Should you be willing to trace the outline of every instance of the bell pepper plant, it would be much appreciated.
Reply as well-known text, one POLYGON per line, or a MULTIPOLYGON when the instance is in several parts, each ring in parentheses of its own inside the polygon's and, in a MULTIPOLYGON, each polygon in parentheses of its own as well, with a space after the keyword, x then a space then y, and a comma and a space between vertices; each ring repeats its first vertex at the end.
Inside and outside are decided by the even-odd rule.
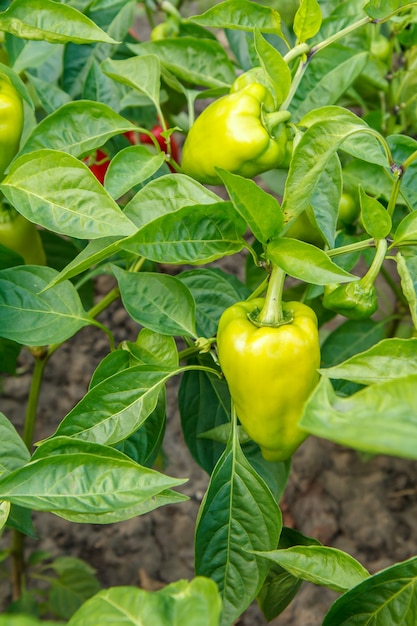
POLYGON ((0 615, 0 626, 59 624, 70 626, 133 623, 233 626, 255 601, 268 622, 278 617, 295 597, 303 581, 340 594, 326 606, 309 606, 323 626, 366 623, 399 626, 416 623, 417 558, 411 549, 400 563, 384 552, 384 569, 371 572, 361 558, 283 525, 282 512, 293 465, 307 446, 328 441, 358 453, 357 460, 382 455, 410 464, 417 459, 417 175, 417 87, 416 2, 313 0, 266 3, 238 0, 199 4, 175 2, 70 2, 7 0, 1 3, 0 134, 0 364, 5 377, 31 371, 22 426, 13 419, 0 391, 0 427, 5 444, 0 451, 0 529, 3 533, 2 565, 10 602, 0 615), (189 580, 172 581, 159 591, 144 591, 127 581, 103 590, 90 565, 67 554, 45 561, 43 552, 29 553, 45 513, 75 524, 115 524, 187 501, 186 479, 160 461, 167 455, 171 424, 166 415, 167 385, 179 410, 184 446, 209 477, 194 528, 194 568, 189 580), (54 354, 91 338, 79 330, 92 327, 104 335, 108 349, 70 411, 57 409, 55 425, 39 441, 39 397, 54 354), (116 306, 139 332, 133 337, 117 323, 116 306), (113 281, 104 294, 94 288, 103 274, 113 281), (31 363, 22 368, 19 356, 22 350, 31 363))

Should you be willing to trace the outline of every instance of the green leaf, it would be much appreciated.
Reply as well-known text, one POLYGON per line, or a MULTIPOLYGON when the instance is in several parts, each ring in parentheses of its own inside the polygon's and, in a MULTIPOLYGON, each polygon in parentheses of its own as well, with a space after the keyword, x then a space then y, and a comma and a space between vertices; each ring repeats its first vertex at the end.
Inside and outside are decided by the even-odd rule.
POLYGON ((2 443, 2 449, 0 459, 0 478, 10 473, 16 469, 22 466, 29 461, 30 457, 28 449, 12 424, 1 411, 0 414, 0 436, 2 443))
POLYGON ((385 21, 384 17, 386 18, 394 14, 401 7, 409 4, 408 0, 371 0, 365 5, 364 9, 369 16, 370 17, 378 21, 381 20, 385 21))
POLYGON ((172 492, 170 488, 183 484, 185 480, 168 477, 148 468, 140 466, 118 451, 108 447, 63 437, 57 437, 40 446, 30 462, 21 468, 16 470, 0 481, 0 498, 31 509, 51 512, 70 521, 90 523, 107 523, 125 520, 152 510, 166 503, 186 499, 180 494, 172 492))
POLYGON ((277 98, 277 104, 280 105, 286 98, 290 90, 292 79, 290 69, 278 50, 271 45, 260 33, 256 27, 254 37, 255 48, 262 66, 272 82, 277 98))
POLYGON ((417 369, 417 338, 402 339, 398 338, 389 338, 381 341, 367 350, 355 355, 338 365, 320 370, 322 374, 334 379, 342 379, 369 385, 407 376, 414 373, 417 369))
POLYGON ((128 45, 134 54, 145 55, 152 54, 158 56, 162 65, 179 79, 188 84, 193 84, 208 87, 229 87, 235 78, 235 72, 232 64, 224 48, 219 42, 209 39, 196 39, 192 37, 182 37, 150 42, 128 45))
POLYGON ((299 43, 302 43, 315 36, 320 29, 322 21, 322 15, 320 6, 316 0, 302 0, 300 5, 294 17, 293 29, 299 43))
POLYGON ((346 399, 337 395, 327 377, 323 377, 308 401, 300 422, 300 426, 315 435, 355 449, 374 454, 386 454, 406 458, 417 459, 417 450, 415 444, 417 433, 417 409, 415 401, 415 392, 417 381, 417 375, 415 374, 366 387, 346 399))
POLYGON ((224 446, 212 440, 201 440, 199 435, 215 427, 229 422, 231 401, 227 383, 213 374, 205 371, 190 370, 184 373, 180 383, 178 398, 178 404, 180 413, 182 429, 186 444, 196 462, 210 475, 224 450, 224 446))
POLYGON ((254 550, 276 547, 281 529, 281 515, 273 496, 261 477, 255 472, 244 456, 237 441, 233 439, 218 462, 213 472, 208 490, 202 503, 197 522, 196 533, 196 551, 195 566, 197 574, 209 576, 217 583, 223 602, 223 609, 220 626, 229 625, 240 616, 256 596, 266 576, 269 567, 266 561, 260 559, 253 554, 254 550))
POLYGON ((321 348, 322 367, 330 368, 341 363, 359 353, 363 352, 385 338, 384 326, 370 319, 357 321, 355 320, 348 320, 340 325, 325 339, 321 348))
POLYGON ((329 258, 327 254, 315 246, 298 240, 285 237, 276 238, 267 246, 266 253, 266 257, 281 268, 289 275, 309 283, 320 285, 330 284, 336 282, 350 282, 356 278, 338 266, 329 258))
POLYGON ((14 0, 7 10, 0 14, 0 30, 10 33, 20 38, 47 41, 54 43, 65 43, 70 42, 79 43, 86 43, 102 42, 114 44, 118 43, 110 37, 91 20, 74 8, 51 0, 14 0))
POLYGON ((414 256, 409 258, 403 256, 399 251, 396 256, 397 266, 397 270, 401 280, 401 288, 408 302, 411 316, 414 327, 417 328, 417 257, 414 256))
POLYGON ((195 205, 214 204, 221 202, 221 198, 213 192, 205 188, 202 184, 183 174, 169 174, 151 181, 144 187, 129 201, 124 210, 125 215, 139 228, 166 214, 175 212, 183 208, 195 205))
POLYGON ((103 72, 114 80, 138 91, 147 97, 154 105, 159 106, 160 92, 160 82, 161 70, 160 61, 157 56, 151 54, 138 57, 132 57, 120 60, 107 59, 100 65, 103 72))
MULTIPOLYGON (((2 533, 8 519, 10 513, 10 509, 11 507, 10 503, 5 501, 1 501, 0 504, 0 537, 2 533)), ((0 558, 0 562, 2 560, 4 560, 0 558)), ((0 556, 1 557, 1 553, 0 556)))
POLYGON ((329 588, 337 592, 344 593, 367 578, 369 574, 365 568, 355 559, 347 553, 335 548, 317 545, 296 546, 280 550, 255 552, 260 556, 270 559, 294 576, 321 586, 329 588))
POLYGON ((365 52, 360 52, 352 55, 352 49, 334 45, 326 48, 314 57, 314 62, 309 63, 308 67, 291 103, 290 110, 292 114, 292 121, 297 122, 310 111, 324 106, 336 104, 340 98, 361 73, 366 64, 369 55, 365 52))
POLYGON ((271 239, 279 234, 281 230, 283 219, 280 205, 274 197, 262 189, 253 181, 236 174, 233 174, 220 168, 216 168, 226 188, 234 207, 239 214, 246 222, 256 239, 265 244, 271 239))
POLYGON ((407 624, 413 624, 415 617, 415 613, 417 586, 417 556, 408 560, 394 565, 370 577, 339 598, 332 606, 325 617, 322 626, 363 626, 373 623, 379 626, 401 626, 407 624))
POLYGON ((156 592, 145 591, 136 587, 115 587, 100 592, 86 602, 68 622, 68 626, 95 626, 100 623, 116 624, 126 626, 139 626, 139 624, 148 624, 154 626, 197 626, 218 626, 221 607, 220 597, 215 583, 208 578, 196 577, 190 582, 181 580, 171 584, 156 592))
POLYGON ((94 574, 95 570, 85 562, 78 558, 65 556, 66 557, 58 557, 48 566, 57 573, 59 577, 52 581, 49 596, 49 601, 54 614, 65 619, 69 619, 82 604, 100 590, 100 585, 94 574))
POLYGON ((112 158, 108 169, 106 173, 104 185, 109 194, 115 199, 121 198, 124 194, 135 186, 142 183, 153 176, 162 166, 165 162, 165 155, 162 151, 155 155, 150 152, 145 146, 135 145, 121 150, 112 158))
POLYGON ((220 202, 216 204, 210 204, 186 206, 172 213, 162 215, 144 226, 133 236, 121 241, 119 245, 123 249, 156 262, 179 264, 187 263, 192 264, 208 263, 221 257, 234 254, 242 249, 246 245, 243 236, 246 226, 229 202, 220 202))
POLYGON ((156 365, 175 368, 178 367, 178 354, 176 344, 173 337, 155 332, 146 328, 142 328, 135 342, 124 342, 123 347, 134 359, 139 364, 145 364, 156 365))
POLYGON ((103 445, 113 445, 122 441, 135 432, 149 416, 156 407, 159 395, 164 385, 179 370, 157 368, 149 365, 137 365, 114 373, 100 382, 96 383, 62 421, 52 437, 64 436, 76 438, 80 440, 99 443, 103 445))
POLYGON ((86 165, 71 155, 53 150, 40 150, 18 158, 13 164, 0 186, 1 190, 13 206, 17 206, 25 217, 49 230, 81 239, 94 239, 107 236, 130 235, 136 231, 134 224, 126 217, 86 165))
MULTIPOLYGON (((283 203, 284 223, 288 223, 294 219, 309 206, 321 173, 336 151, 343 146, 345 149, 347 137, 360 133, 365 133, 368 142, 367 134, 369 129, 361 119, 346 109, 336 106, 327 106, 312 112, 302 119, 301 124, 308 126, 293 154, 286 183, 283 203)), ((380 157, 384 156, 379 150, 380 157)))
POLYGON ((226 0, 212 7, 200 15, 193 16, 188 19, 194 23, 211 28, 223 28, 240 30, 252 32, 256 26, 262 32, 277 34, 281 37, 281 21, 280 14, 273 8, 257 4, 255 2, 247 0, 226 0))
POLYGON ((45 148, 49 148, 62 151, 77 157, 87 155, 97 148, 102 146, 107 140, 116 135, 136 129, 135 125, 116 113, 108 106, 102 103, 85 100, 77 100, 63 105, 39 122, 29 136, 18 156, 45 148))
POLYGON ((412 245, 417 245, 417 210, 408 215, 401 221, 396 230, 394 238, 390 248, 395 248, 403 246, 412 245))
POLYGON ((72 336, 83 327, 93 323, 83 308, 78 293, 72 283, 65 282, 45 291, 48 285, 58 273, 50 268, 24 265, 0 271, 0 335, 27 346, 39 346, 63 342, 72 336))
POLYGON ((137 322, 147 328, 163 334, 196 337, 195 320, 195 302, 188 288, 177 278, 171 275, 148 272, 133 273, 122 270, 114 266, 113 271, 117 279, 123 303, 130 316, 137 322))
POLYGON ((197 332, 198 336, 211 337, 216 334, 219 320, 221 315, 225 309, 238 301, 245 300, 250 294, 249 289, 234 276, 227 274, 222 270, 217 268, 205 268, 186 271, 179 274, 178 277, 189 289, 196 303, 196 316, 197 332))
MULTIPOLYGON (((288 573, 287 571, 277 564, 272 563, 264 584, 258 595, 257 600, 260 607, 267 621, 271 621, 280 614, 287 607, 297 594, 302 584, 302 580, 288 573)), ((296 545, 322 545, 317 540, 303 535, 299 532, 284 526, 280 536, 278 548, 283 549, 296 545)))
POLYGON ((385 207, 376 199, 367 195, 361 187, 359 189, 359 196, 361 208, 361 217, 364 228, 369 235, 375 239, 382 239, 388 236, 392 227, 392 221, 385 207))

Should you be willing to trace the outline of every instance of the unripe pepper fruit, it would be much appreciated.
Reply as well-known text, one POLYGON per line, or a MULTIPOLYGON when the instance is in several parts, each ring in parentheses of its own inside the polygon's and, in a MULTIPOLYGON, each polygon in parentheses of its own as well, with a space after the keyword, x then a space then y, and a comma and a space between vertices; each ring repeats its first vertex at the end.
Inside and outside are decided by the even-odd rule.
POLYGON ((369 318, 378 309, 378 299, 376 290, 373 284, 365 287, 360 280, 335 286, 331 285, 326 286, 324 291, 323 304, 324 308, 331 310, 353 320, 360 320, 369 318))
POLYGON ((18 151, 23 127, 23 102, 8 76, 0 73, 0 179, 4 176, 4 172, 18 151))
POLYGON ((320 350, 316 315, 310 307, 298 302, 282 302, 283 314, 290 321, 276 327, 255 325, 251 320, 256 312, 261 310, 265 302, 262 297, 244 302, 239 302, 226 309, 220 318, 217 339, 219 361, 240 421, 247 434, 259 445, 264 458, 269 461, 284 461, 290 458, 309 434, 298 426, 305 402, 317 383, 319 378, 320 350))
POLYGON ((13 208, 0 205, 0 244, 19 254, 27 264, 34 265, 46 265, 46 258, 39 232, 35 224, 31 222, 13 208))
POLYGON ((221 182, 216 171, 216 167, 250 178, 279 166, 286 156, 287 134, 283 122, 271 134, 264 123, 264 114, 272 96, 264 85, 255 82, 246 85, 241 89, 213 101, 198 117, 189 132, 183 146, 181 167, 184 173, 203 183, 216 185, 221 182))

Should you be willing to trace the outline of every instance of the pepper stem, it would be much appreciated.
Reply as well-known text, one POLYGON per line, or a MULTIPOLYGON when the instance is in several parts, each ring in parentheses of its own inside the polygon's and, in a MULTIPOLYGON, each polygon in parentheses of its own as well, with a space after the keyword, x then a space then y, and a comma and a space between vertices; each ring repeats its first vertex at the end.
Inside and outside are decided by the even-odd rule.
POLYGON ((278 326, 286 322, 285 321, 282 306, 282 295, 286 274, 282 269, 277 266, 273 265, 268 285, 264 306, 257 316, 256 321, 260 326, 278 326))
POLYGON ((368 289, 372 287, 379 273, 386 255, 387 247, 387 241, 384 239, 379 239, 376 243, 376 253, 367 273, 360 279, 360 283, 363 288, 368 289))
POLYGON ((266 128, 270 134, 271 134, 276 127, 280 124, 290 119, 291 115, 290 111, 283 110, 281 111, 277 111, 269 113, 263 113, 263 121, 266 128))

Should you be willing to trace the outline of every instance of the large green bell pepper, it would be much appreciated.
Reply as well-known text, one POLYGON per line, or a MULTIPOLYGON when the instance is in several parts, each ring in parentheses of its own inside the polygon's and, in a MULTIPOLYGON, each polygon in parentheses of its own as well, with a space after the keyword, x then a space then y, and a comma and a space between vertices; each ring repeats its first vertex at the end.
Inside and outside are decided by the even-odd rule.
POLYGON ((299 302, 282 302, 285 323, 277 326, 257 326, 251 321, 264 306, 264 298, 257 298, 250 301, 235 303, 222 314, 219 324, 217 339, 219 361, 240 421, 247 434, 260 446, 263 457, 269 461, 283 461, 289 459, 309 434, 298 426, 305 402, 319 379, 320 350, 316 315, 310 308, 299 302))

